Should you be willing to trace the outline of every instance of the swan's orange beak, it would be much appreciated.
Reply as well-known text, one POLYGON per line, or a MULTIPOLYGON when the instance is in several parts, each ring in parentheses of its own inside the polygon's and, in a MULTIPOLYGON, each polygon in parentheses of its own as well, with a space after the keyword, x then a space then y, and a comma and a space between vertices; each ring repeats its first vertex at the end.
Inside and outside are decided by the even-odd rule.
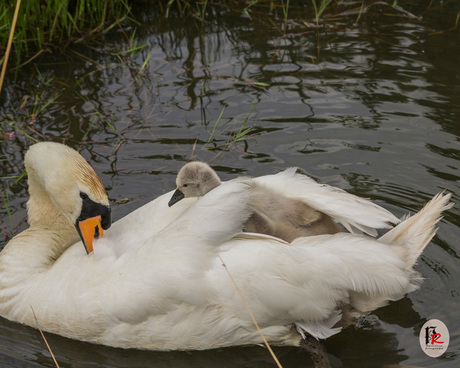
POLYGON ((93 217, 78 222, 78 229, 83 243, 88 254, 93 253, 93 240, 98 238, 102 238, 103 234, 103 230, 101 224, 101 215, 93 217))

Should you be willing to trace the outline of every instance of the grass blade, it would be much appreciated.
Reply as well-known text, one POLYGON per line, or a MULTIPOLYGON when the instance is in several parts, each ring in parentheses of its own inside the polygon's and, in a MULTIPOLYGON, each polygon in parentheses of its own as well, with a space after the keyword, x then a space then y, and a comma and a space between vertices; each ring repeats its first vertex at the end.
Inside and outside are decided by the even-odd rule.
POLYGON ((252 127, 248 128, 247 129, 243 131, 243 130, 249 119, 249 117, 255 105, 256 101, 255 99, 254 101, 239 131, 236 137, 241 137, 248 133, 251 129, 252 131, 252 127))
POLYGON ((207 144, 211 142, 212 139, 218 124, 219 124, 221 118, 224 112, 225 109, 225 105, 222 109, 220 114, 216 122, 209 138, 207 142, 207 144))

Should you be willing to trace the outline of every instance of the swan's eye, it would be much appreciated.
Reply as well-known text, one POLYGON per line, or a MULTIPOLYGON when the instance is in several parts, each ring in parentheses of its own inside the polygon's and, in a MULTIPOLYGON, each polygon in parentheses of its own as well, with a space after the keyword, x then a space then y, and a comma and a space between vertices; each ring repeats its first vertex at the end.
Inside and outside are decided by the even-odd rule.
POLYGON ((188 186, 188 184, 183 184, 183 186, 184 188, 188 186))
POLYGON ((80 192, 80 197, 84 200, 89 198, 87 194, 82 192, 80 192))

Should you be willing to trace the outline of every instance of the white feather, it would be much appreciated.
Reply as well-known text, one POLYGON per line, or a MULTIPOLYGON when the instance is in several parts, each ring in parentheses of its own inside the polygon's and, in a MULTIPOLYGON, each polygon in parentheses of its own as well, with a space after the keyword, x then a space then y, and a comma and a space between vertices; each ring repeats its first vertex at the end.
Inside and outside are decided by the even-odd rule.
POLYGON ((338 311, 336 311, 327 318, 319 322, 312 321, 306 322, 296 322, 296 328, 304 340, 306 337, 306 333, 319 339, 325 339, 338 333, 341 331, 341 327, 334 327, 341 320, 342 314, 338 311))

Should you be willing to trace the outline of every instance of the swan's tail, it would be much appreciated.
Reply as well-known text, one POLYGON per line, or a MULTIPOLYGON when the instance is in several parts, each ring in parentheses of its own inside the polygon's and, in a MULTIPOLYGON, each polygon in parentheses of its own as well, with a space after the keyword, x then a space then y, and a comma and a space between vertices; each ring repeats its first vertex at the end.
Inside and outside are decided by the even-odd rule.
POLYGON ((406 219, 391 230, 378 239, 379 241, 390 245, 400 246, 398 252, 401 252, 402 257, 405 262, 408 269, 412 268, 420 255, 436 233, 437 229, 434 225, 442 218, 442 212, 451 208, 454 204, 450 202, 451 194, 445 194, 439 193, 420 211, 414 215, 406 219))

